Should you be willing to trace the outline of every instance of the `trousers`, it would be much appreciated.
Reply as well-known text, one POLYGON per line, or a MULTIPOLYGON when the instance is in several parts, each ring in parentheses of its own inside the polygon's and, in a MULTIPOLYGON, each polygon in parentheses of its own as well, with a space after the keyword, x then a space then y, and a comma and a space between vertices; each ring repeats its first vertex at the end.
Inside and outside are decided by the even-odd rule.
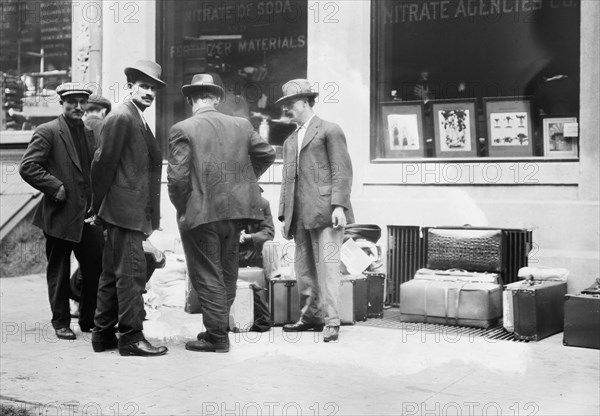
POLYGON ((103 270, 99 281, 96 313, 94 320, 95 326, 92 341, 101 341, 114 336, 115 327, 118 323, 119 339, 119 345, 125 345, 143 340, 143 322, 145 318, 144 302, 142 294, 145 289, 146 279, 146 261, 142 244, 146 237, 142 232, 122 228, 108 223, 107 228, 107 237, 103 253, 103 270))
POLYGON ((344 232, 343 228, 335 229, 331 227, 325 227, 314 229, 306 229, 298 227, 295 232, 296 255, 294 265, 299 291, 301 310, 301 321, 309 323, 324 323, 328 326, 340 326, 339 312, 340 298, 339 292, 340 284, 340 258, 344 232))
POLYGON ((80 299, 80 312, 79 323, 82 328, 87 330, 93 328, 93 321, 96 304, 96 297, 98 282, 102 269, 102 254, 104 239, 101 228, 85 223, 83 229, 81 240, 77 243, 53 237, 46 234, 47 280, 49 300, 52 313, 52 325, 56 329, 69 327, 71 318, 69 305, 70 291, 70 275, 71 253, 74 253, 80 265, 82 276, 82 283, 80 299))
POLYGON ((215 342, 223 342, 229 339, 227 335, 230 309, 235 299, 238 274, 239 234, 240 227, 236 221, 226 220, 200 225, 188 231, 181 231, 181 239, 186 259, 190 281, 199 296, 201 307, 203 323, 209 339, 215 342))

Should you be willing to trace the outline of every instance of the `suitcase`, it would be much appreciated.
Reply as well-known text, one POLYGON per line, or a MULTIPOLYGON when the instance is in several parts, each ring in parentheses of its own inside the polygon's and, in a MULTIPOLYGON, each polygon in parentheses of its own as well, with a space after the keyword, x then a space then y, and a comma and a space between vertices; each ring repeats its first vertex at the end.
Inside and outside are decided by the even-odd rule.
POLYGON ((497 324, 502 315, 502 287, 498 284, 490 283, 446 281, 413 279, 400 285, 400 320, 404 322, 430 323, 488 328, 497 324))
POLYGON ((514 333, 515 339, 537 341, 563 331, 564 319, 564 299, 567 287, 566 282, 554 281, 525 281, 518 285, 512 284, 509 290, 512 294, 512 300, 514 333))
POLYGON ((503 237, 502 230, 496 229, 474 229, 467 227, 463 228, 432 228, 427 231, 427 269, 450 269, 455 268, 481 272, 502 272, 504 256, 503 251, 503 237))
POLYGON ((342 275, 340 282, 340 319, 343 324, 353 324, 357 321, 366 321, 368 312, 367 281, 366 276, 362 275, 342 275))
POLYGON ((367 275, 367 297, 368 301, 367 316, 369 318, 383 318, 384 297, 386 276, 382 273, 371 273, 367 272, 363 274, 367 275))
POLYGON ((596 349, 600 349, 600 294, 580 293, 582 294, 566 294, 564 302, 564 324, 563 345, 596 349))
POLYGON ((299 291, 296 280, 288 279, 272 279, 268 281, 270 286, 269 295, 270 322, 272 326, 281 326, 285 324, 298 322, 300 318, 299 291))
POLYGON ((339 291, 340 299, 339 313, 340 323, 343 325, 354 325, 356 321, 355 317, 354 300, 354 285, 352 280, 342 278, 340 281, 340 287, 339 291))
POLYGON ((240 267, 238 273, 238 281, 244 281, 250 283, 254 283, 261 288, 266 288, 265 281, 265 276, 263 268, 255 267, 240 267))
POLYGON ((236 297, 230 309, 229 322, 229 328, 234 332, 246 332, 250 330, 254 324, 254 291, 251 286, 250 283, 238 280, 237 284, 236 297))
POLYGON ((441 270, 437 270, 425 268, 417 270, 413 279, 422 280, 428 280, 449 281, 490 283, 499 284, 501 281, 501 276, 497 273, 487 273, 471 272, 457 269, 441 270))

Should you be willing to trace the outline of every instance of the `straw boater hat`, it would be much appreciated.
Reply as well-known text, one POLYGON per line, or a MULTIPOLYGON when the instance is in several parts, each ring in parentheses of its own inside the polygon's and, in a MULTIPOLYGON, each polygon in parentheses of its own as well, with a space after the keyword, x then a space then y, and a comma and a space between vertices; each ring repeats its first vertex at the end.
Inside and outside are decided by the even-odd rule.
POLYGON ((190 84, 184 85, 181 89, 184 96, 188 97, 193 91, 200 90, 204 90, 209 91, 215 93, 220 96, 221 100, 225 95, 225 91, 221 86, 216 83, 212 75, 208 74, 197 74, 194 75, 190 84))
POLYGON ((56 93, 62 98, 69 96, 76 95, 84 95, 88 98, 92 93, 91 89, 83 88, 80 83, 74 82, 68 82, 59 85, 56 89, 56 93))
POLYGON ((147 60, 138 60, 132 66, 124 68, 124 72, 127 77, 131 76, 135 77, 136 74, 141 74, 146 76, 158 83, 157 88, 163 88, 168 85, 159 78, 161 77, 162 69, 160 65, 155 62, 147 60))
POLYGON ((312 90, 311 86, 309 81, 305 79, 293 79, 282 86, 283 96, 274 103, 277 104, 281 104, 287 101, 303 97, 316 97, 320 94, 312 90))

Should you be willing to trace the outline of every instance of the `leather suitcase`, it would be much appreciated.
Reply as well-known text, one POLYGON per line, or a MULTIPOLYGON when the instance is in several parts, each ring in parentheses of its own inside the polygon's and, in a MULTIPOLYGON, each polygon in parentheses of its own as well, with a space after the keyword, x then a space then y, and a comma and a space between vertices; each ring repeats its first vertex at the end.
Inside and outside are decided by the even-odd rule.
POLYGON ((367 318, 383 318, 384 297, 386 276, 382 273, 370 273, 364 273, 367 277, 367 297, 368 301, 367 314, 367 318))
POLYGON ((564 325, 563 344, 566 346, 571 346, 598 349, 600 349, 600 294, 594 294, 582 293, 580 294, 566 294, 564 302, 564 325))
POLYGON ((567 287, 566 282, 554 281, 525 281, 519 285, 511 285, 513 314, 514 335, 516 339, 537 341, 563 331, 564 319, 564 298, 567 287))
POLYGON ((300 318, 299 292, 296 280, 288 279, 273 279, 269 280, 270 287, 269 296, 270 322, 272 326, 281 326, 285 324, 298 322, 300 318))
POLYGON ((488 328, 497 324, 502 316, 502 289, 499 284, 487 283, 427 280, 414 279, 404 283, 400 286, 400 320, 404 322, 430 323, 488 328))
POLYGON ((238 280, 237 284, 236 297, 230 309, 229 324, 230 329, 234 332, 246 332, 250 330, 254 324, 254 291, 251 286, 250 283, 238 280))
POLYGON ((340 318, 343 323, 352 324, 358 321, 366 321, 368 312, 368 300, 367 293, 368 285, 366 275, 342 275, 340 291, 340 318))
POLYGON ((499 284, 501 281, 501 276, 497 273, 486 273, 472 272, 454 269, 446 270, 438 270, 423 268, 416 271, 414 279, 421 280, 453 281, 489 283, 499 284))
POLYGON ((461 228, 441 228, 429 228, 427 235, 427 269, 450 269, 454 268, 480 272, 502 272, 504 267, 503 240, 502 229, 474 229, 469 227, 461 228))
POLYGON ((238 281, 242 281, 250 283, 254 283, 260 287, 264 289, 266 287, 265 282, 265 274, 263 268, 255 267, 240 267, 238 273, 238 281))
POLYGON ((354 325, 356 321, 355 317, 354 300, 354 285, 352 280, 346 279, 341 279, 339 292, 340 298, 339 316, 341 325, 354 325))

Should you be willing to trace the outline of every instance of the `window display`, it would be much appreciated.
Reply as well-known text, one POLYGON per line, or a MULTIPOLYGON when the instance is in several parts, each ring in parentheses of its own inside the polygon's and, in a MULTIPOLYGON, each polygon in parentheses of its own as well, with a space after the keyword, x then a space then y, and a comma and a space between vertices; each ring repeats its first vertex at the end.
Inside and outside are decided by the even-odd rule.
POLYGON ((2 16, 0 28, 0 79, 2 99, 2 108, 0 112, 0 129, 17 131, 34 130, 37 126, 54 118, 61 112, 58 97, 55 92, 56 87, 66 81, 70 81, 71 63, 71 30, 72 0, 56 1, 43 0, 34 2, 23 0, 7 0, 2 2, 0 9, 2 16))
POLYGON ((186 104, 178 86, 188 82, 196 73, 210 73, 222 83, 227 93, 223 103, 218 108, 225 113, 248 118, 258 132, 275 146, 280 158, 282 143, 295 127, 281 122, 281 108, 273 104, 281 95, 281 85, 289 79, 306 78, 307 58, 307 0, 275 0, 271 1, 243 0, 232 2, 220 2, 199 0, 173 1, 164 0, 158 2, 158 25, 157 60, 162 64, 169 90, 159 101, 158 116, 159 137, 163 137, 163 151, 167 151, 166 139, 169 127, 191 115, 191 107, 186 104))
POLYGON ((531 0, 527 1, 499 0, 384 0, 372 2, 372 35, 373 39, 372 84, 374 90, 372 106, 372 137, 374 141, 372 159, 386 159, 428 157, 450 158, 499 157, 544 157, 542 117, 553 115, 578 115, 579 109, 580 39, 580 0, 531 0), (385 144, 389 139, 388 122, 383 119, 390 97, 396 102, 422 102, 425 151, 420 156, 414 153, 399 154, 394 147, 385 144), (468 107, 454 109, 447 107, 449 101, 471 103, 468 107))

